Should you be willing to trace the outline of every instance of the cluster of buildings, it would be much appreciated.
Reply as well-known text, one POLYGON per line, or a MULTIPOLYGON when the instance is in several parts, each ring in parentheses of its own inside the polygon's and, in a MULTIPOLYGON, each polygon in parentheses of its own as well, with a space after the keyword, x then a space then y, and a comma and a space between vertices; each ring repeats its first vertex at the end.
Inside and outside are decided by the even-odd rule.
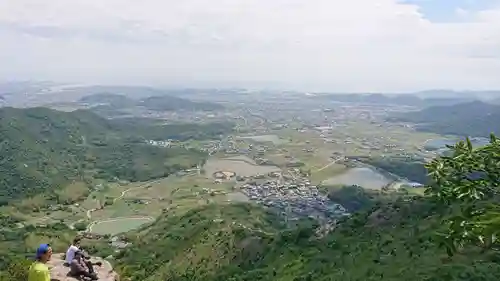
POLYGON ((152 140, 148 140, 147 143, 154 146, 166 147, 170 147, 172 142, 171 140, 161 141, 152 140))
POLYGON ((278 179, 267 180, 260 183, 254 182, 245 184, 242 188, 242 192, 247 195, 250 199, 271 208, 275 209, 289 220, 295 220, 301 217, 307 217, 312 218, 324 223, 329 223, 342 216, 349 215, 343 206, 332 202, 324 195, 319 192, 316 186, 312 185, 308 180, 299 178, 292 181, 283 183, 278 179))

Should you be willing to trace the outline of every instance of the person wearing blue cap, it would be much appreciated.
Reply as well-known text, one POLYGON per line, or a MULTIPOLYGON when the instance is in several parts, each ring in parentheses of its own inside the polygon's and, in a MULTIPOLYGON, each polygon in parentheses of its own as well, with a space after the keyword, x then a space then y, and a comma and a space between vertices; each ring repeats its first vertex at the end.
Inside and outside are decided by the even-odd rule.
POLYGON ((50 281, 50 272, 48 267, 46 264, 50 259, 52 255, 52 249, 49 244, 42 244, 37 248, 36 255, 36 259, 34 263, 30 266, 28 276, 28 281, 50 281))

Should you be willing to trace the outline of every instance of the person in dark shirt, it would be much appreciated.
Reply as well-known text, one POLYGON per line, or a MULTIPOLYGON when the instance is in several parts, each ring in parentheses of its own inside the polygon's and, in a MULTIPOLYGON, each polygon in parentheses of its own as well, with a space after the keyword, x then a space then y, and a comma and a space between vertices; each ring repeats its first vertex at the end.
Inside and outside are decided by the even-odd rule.
MULTIPOLYGON (((76 277, 83 277, 88 278, 92 280, 98 280, 97 274, 95 272, 93 268, 93 263, 86 259, 86 258, 83 252, 79 250, 80 251, 76 251, 73 259, 70 264, 70 275, 76 277)), ((96 263, 96 265, 103 265, 100 263, 96 263)))

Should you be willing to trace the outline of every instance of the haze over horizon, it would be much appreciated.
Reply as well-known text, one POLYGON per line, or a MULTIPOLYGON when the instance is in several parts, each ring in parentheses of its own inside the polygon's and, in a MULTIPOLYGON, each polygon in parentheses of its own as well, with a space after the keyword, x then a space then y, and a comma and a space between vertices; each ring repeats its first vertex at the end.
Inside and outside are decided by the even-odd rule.
POLYGON ((0 77, 5 79, 71 81, 95 84, 147 84, 163 86, 209 87, 274 87, 315 91, 345 91, 354 92, 415 91, 432 88, 445 89, 500 89, 500 0, 382 0, 378 1, 362 0, 341 1, 337 0, 219 0, 209 1, 195 0, 173 1, 147 0, 142 1, 124 0, 55 0, 49 1, 17 0, 0 2, 0 77))

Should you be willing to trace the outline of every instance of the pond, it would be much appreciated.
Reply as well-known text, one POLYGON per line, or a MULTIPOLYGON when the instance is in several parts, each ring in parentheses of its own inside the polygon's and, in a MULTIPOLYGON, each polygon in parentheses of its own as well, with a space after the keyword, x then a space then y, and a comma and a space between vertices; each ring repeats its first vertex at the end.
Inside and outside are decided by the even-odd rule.
POLYGON ((363 167, 359 167, 350 169, 343 173, 336 176, 330 178, 323 182, 323 184, 330 185, 357 185, 369 189, 380 189, 392 182, 392 181, 383 175, 369 168, 363 167))

